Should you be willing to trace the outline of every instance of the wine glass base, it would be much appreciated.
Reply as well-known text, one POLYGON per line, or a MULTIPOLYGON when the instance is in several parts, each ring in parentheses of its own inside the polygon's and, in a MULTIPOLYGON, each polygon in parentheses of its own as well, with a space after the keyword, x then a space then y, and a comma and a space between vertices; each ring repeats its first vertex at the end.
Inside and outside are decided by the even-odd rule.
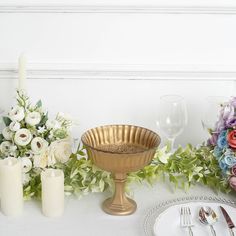
POLYGON ((129 215, 135 212, 137 208, 137 205, 135 201, 131 199, 127 198, 126 199, 125 203, 122 204, 116 203, 113 202, 113 198, 109 198, 105 200, 102 205, 102 209, 107 213, 111 215, 115 215, 120 216, 129 215))

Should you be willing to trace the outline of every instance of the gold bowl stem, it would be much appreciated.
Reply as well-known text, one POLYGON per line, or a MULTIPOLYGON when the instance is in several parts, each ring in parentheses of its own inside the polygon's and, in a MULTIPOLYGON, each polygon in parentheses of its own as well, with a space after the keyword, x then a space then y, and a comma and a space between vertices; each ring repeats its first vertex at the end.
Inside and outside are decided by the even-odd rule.
POLYGON ((127 198, 125 192, 125 185, 127 176, 126 173, 115 173, 113 179, 114 177, 115 187, 115 192, 113 196, 114 197, 109 198, 103 202, 103 203, 102 207, 105 212, 112 215, 127 215, 131 214, 136 211, 137 206, 136 202, 131 199, 127 198))

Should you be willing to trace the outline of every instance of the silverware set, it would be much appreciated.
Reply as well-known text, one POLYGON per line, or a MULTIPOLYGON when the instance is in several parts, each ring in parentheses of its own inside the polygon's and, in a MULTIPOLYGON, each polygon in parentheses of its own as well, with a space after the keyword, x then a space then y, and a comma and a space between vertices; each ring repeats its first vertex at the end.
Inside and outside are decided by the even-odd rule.
MULTIPOLYGON (((210 207, 206 206, 207 207, 201 207, 198 213, 198 219, 200 223, 206 226, 209 226, 212 236, 217 236, 216 232, 213 225, 218 221, 218 217, 215 211, 210 207)), ((180 225, 182 228, 186 228, 188 231, 189 236, 194 236, 193 231, 192 229, 194 225, 193 222, 190 208, 188 207, 181 207, 180 212, 180 225)), ((235 228, 235 226, 232 220, 226 211, 221 205, 220 209, 224 217, 228 227, 230 236, 235 236, 233 229, 235 228)))

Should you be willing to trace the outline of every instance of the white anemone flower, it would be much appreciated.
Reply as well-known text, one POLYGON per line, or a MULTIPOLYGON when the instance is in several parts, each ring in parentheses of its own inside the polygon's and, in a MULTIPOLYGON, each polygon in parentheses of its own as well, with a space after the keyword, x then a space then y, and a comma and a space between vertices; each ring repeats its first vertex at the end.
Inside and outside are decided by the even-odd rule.
POLYGON ((54 120, 47 120, 46 125, 47 128, 50 129, 60 129, 61 127, 60 123, 58 122, 60 121, 54 120))
POLYGON ((8 154, 10 151, 10 149, 12 145, 12 143, 8 141, 5 141, 1 143, 0 148, 1 153, 6 154, 8 154))
POLYGON ((34 126, 40 123, 41 120, 41 116, 39 112, 33 111, 35 112, 31 112, 27 114, 25 119, 26 123, 32 126, 34 126))
POLYGON ((33 153, 38 154, 39 154, 46 150, 48 146, 48 142, 44 139, 40 137, 37 137, 33 138, 33 139, 31 143, 31 148, 33 152, 33 153))
POLYGON ((13 121, 19 121, 23 120, 25 116, 24 109, 23 107, 22 107, 17 106, 13 107, 9 113, 9 118, 13 121))
POLYGON ((3 137, 7 140, 12 140, 13 136, 13 132, 11 131, 9 127, 5 127, 2 132, 3 137))
POLYGON ((21 160, 22 172, 25 173, 29 172, 32 168, 32 163, 30 159, 31 158, 25 157, 19 158, 20 162, 21 160))
POLYGON ((31 132, 27 129, 23 128, 23 129, 18 130, 15 134, 14 140, 17 145, 21 146, 25 146, 29 144, 32 138, 32 136, 31 132))
POLYGON ((9 129, 14 132, 18 131, 21 127, 20 123, 16 121, 12 121, 9 126, 9 129))

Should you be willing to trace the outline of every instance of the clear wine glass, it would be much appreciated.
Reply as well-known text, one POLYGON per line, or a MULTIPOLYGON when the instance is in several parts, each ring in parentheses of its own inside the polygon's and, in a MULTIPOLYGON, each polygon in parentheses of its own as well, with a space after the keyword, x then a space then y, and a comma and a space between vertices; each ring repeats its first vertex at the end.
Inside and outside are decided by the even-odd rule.
POLYGON ((171 145, 171 151, 173 152, 174 148, 174 144, 176 137, 180 135, 183 131, 185 126, 187 123, 187 111, 186 104, 184 98, 178 95, 165 95, 160 98, 160 102, 158 118, 157 124, 160 128, 161 130, 167 138, 171 145))
POLYGON ((204 111, 202 117, 202 123, 203 129, 207 131, 208 135, 209 134, 215 129, 216 122, 218 121, 221 108, 224 103, 227 102, 228 98, 223 96, 208 96, 210 97, 206 97, 204 104, 204 111))

